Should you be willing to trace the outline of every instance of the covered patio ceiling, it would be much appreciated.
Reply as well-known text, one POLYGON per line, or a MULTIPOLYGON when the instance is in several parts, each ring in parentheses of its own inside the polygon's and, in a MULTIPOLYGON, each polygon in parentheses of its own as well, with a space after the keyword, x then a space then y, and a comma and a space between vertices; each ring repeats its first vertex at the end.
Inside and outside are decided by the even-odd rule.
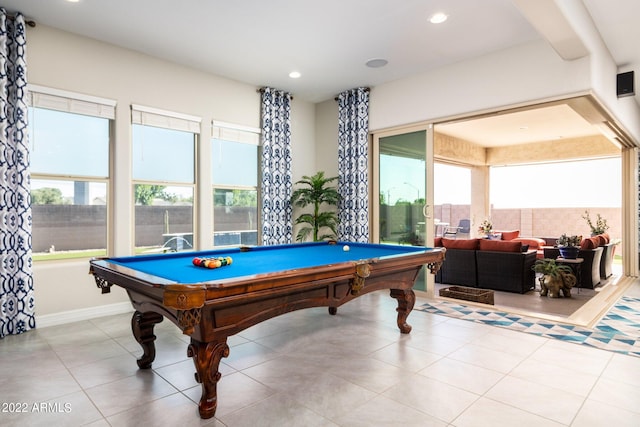
POLYGON ((633 145, 630 141, 593 97, 588 95, 573 98, 466 117, 436 124, 434 129, 435 139, 434 153, 437 160, 477 166, 484 165, 494 166, 499 165, 549 162, 580 159, 619 156, 621 147, 633 145))

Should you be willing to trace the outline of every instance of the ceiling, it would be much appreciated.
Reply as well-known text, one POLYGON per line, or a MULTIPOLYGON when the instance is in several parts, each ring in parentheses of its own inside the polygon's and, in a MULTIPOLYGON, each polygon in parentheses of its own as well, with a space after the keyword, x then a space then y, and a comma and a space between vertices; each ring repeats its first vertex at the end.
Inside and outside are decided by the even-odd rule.
POLYGON ((436 127, 437 132, 472 142, 485 147, 495 147, 565 139, 596 135, 600 134, 600 129, 592 125, 566 103, 534 108, 528 110, 461 121, 448 124, 441 124, 436 127))
MULTIPOLYGON (((550 0, 327 0, 320 1, 302 0, 136 0, 80 1, 54 0, 0 0, 0 5, 10 12, 19 11, 37 23, 75 33, 256 86, 269 86, 289 91, 297 98, 312 102, 319 102, 332 98, 343 90, 361 86, 374 86, 527 42, 543 38, 516 5, 526 2, 550 0), (427 19, 436 12, 445 12, 449 19, 441 24, 430 24, 427 19), (365 66, 369 59, 385 59, 389 64, 376 68, 365 66), (298 71, 302 77, 293 79, 288 76, 291 71, 298 71)), ((640 66, 640 52, 635 41, 640 40, 640 0, 583 0, 610 51, 619 67, 640 66)), ((587 132, 585 124, 565 110, 555 108, 514 119, 514 125, 525 126, 524 119, 541 120, 540 114, 558 119, 565 127, 546 131, 551 135, 587 132)), ((488 135, 489 139, 499 140, 500 135, 488 135)), ((490 125, 485 131, 496 128, 490 125)))

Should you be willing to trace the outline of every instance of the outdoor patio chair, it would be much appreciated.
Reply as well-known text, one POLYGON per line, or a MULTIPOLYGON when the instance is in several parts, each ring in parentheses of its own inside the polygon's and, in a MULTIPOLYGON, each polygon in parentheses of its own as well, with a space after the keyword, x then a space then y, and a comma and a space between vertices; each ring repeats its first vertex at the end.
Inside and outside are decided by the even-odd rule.
POLYGON ((470 231, 470 219, 463 219, 459 221, 458 226, 447 226, 444 230, 443 237, 452 238, 457 238, 458 234, 464 234, 468 238, 470 231))
POLYGON ((459 230, 459 227, 452 226, 448 226, 444 228, 443 236, 441 237, 450 238, 456 238, 459 230))
POLYGON ((467 236, 467 238, 470 233, 470 228, 471 224, 469 219, 462 219, 459 221, 458 228, 458 232, 467 236))

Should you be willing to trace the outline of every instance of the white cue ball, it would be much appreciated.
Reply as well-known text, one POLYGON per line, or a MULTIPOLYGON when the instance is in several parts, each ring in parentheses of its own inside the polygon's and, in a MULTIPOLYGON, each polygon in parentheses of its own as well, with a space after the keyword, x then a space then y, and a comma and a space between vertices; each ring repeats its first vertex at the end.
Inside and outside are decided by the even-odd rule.
POLYGON ((346 252, 350 250, 350 247, 348 245, 344 245, 343 247, 343 251, 345 251, 346 252))

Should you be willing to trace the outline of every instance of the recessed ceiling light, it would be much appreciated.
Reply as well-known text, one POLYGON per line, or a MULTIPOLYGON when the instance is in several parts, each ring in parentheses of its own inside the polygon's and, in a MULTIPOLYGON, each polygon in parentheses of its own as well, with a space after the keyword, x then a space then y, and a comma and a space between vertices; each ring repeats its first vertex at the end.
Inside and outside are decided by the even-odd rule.
POLYGON ((77 3, 81 0, 65 0, 68 2, 73 3, 77 3))
POLYGON ((437 24, 445 22, 448 18, 448 17, 445 13, 440 12, 433 14, 429 19, 430 23, 437 24))
POLYGON ((301 73, 297 71, 293 71, 289 73, 289 77, 295 79, 299 78, 301 77, 301 73))
POLYGON ((384 66, 388 64, 388 61, 384 59, 380 58, 374 58, 376 59, 371 59, 366 62, 366 66, 372 68, 379 68, 384 66))

